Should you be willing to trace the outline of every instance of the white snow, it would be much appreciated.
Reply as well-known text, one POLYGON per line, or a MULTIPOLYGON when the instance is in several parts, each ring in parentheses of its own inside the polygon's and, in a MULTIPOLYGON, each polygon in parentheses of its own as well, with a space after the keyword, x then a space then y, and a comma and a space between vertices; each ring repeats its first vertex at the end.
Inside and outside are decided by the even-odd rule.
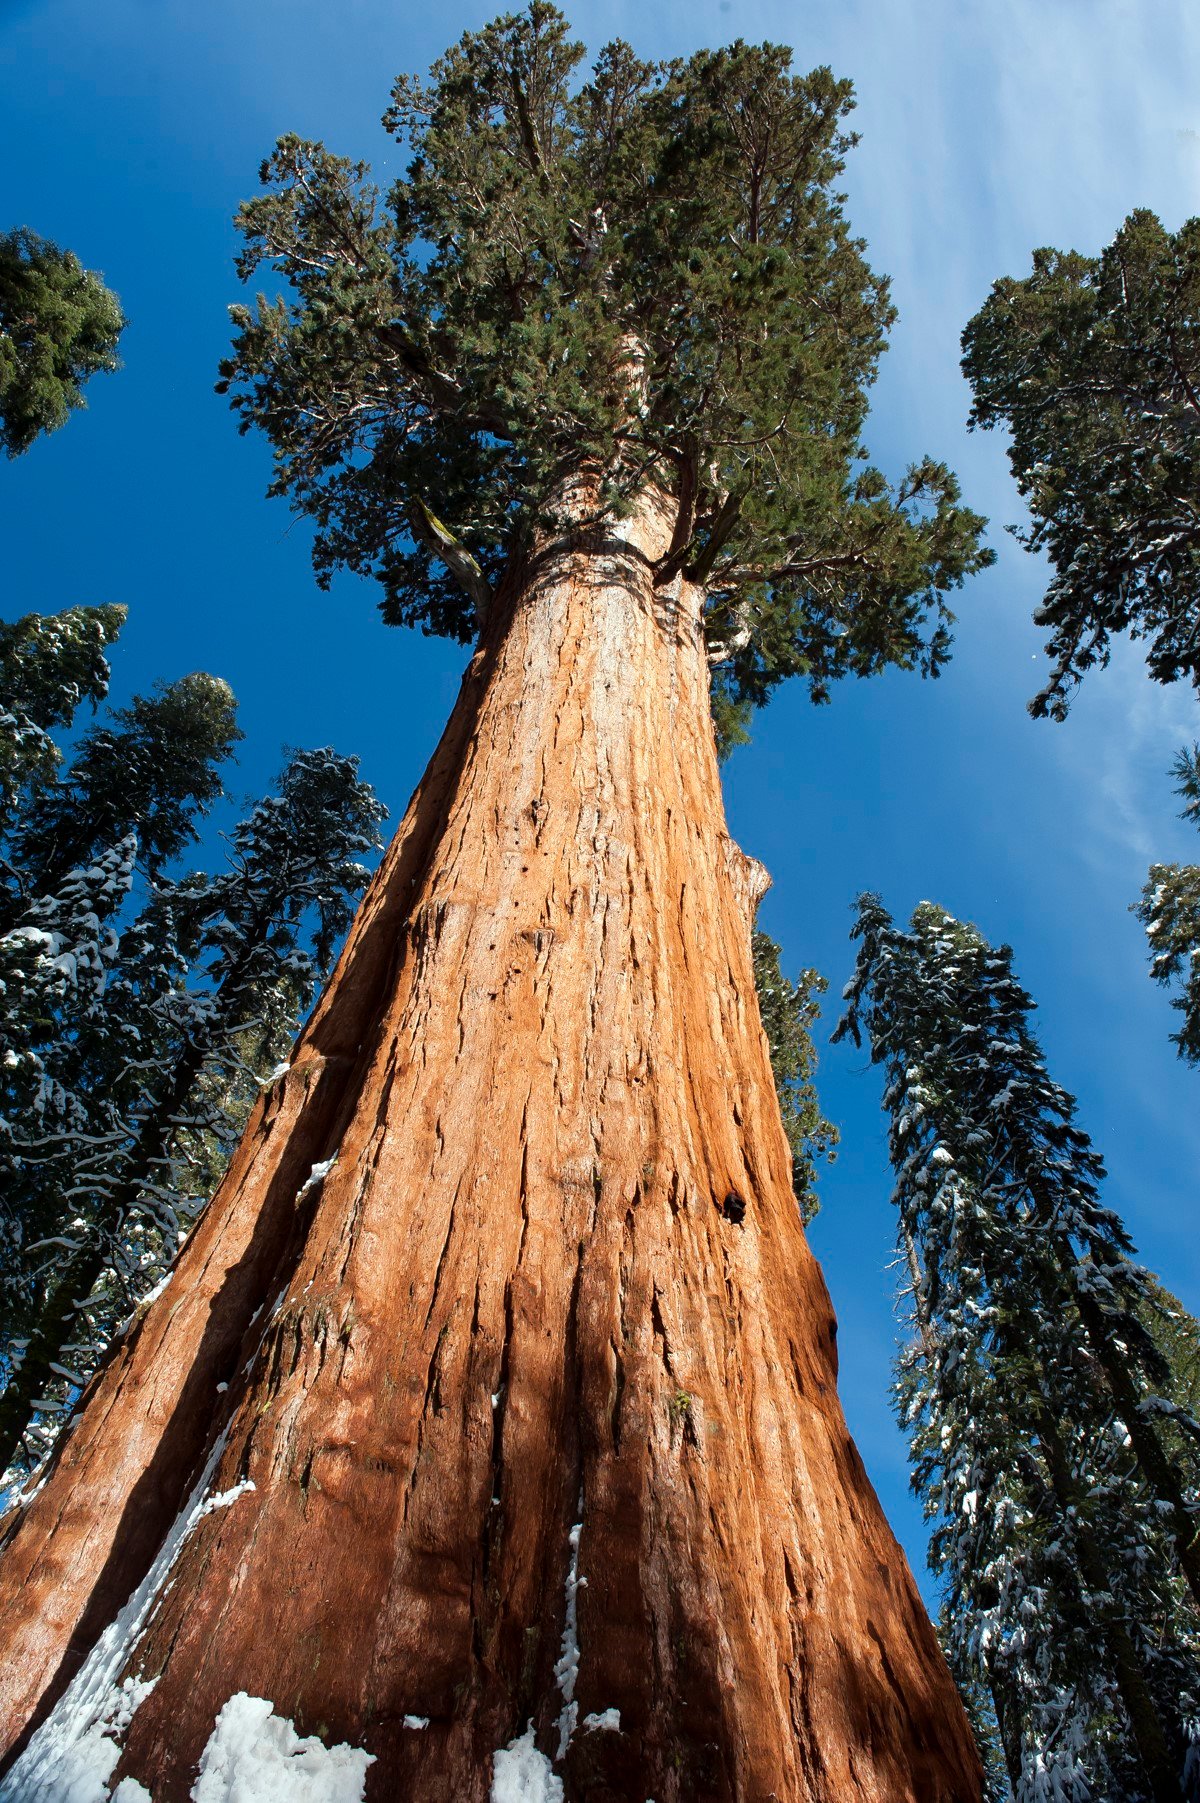
MULTIPOLYGON (((226 1435, 220 1435, 193 1490, 165 1538, 159 1552, 145 1577, 100 1637, 66 1691, 0 1784, 0 1803, 109 1803, 108 1781, 120 1757, 120 1741, 138 1707, 156 1682, 120 1676, 151 1616, 171 1570, 187 1538, 204 1515, 234 1499, 231 1491, 205 1501, 205 1494, 225 1444, 226 1435)), ((140 1803, 136 1793, 127 1791, 120 1803, 140 1803)), ((234 1486, 239 1496, 247 1486, 234 1486)))
POLYGON ((256 1490, 256 1485, 251 1479, 244 1479, 229 1489, 206 1499, 198 1513, 197 1519, 222 1508, 228 1507, 242 1495, 256 1490))
POLYGON ((175 1270, 171 1268, 160 1279, 144 1296, 139 1299, 138 1307, 145 1310, 167 1289, 175 1270))
POLYGON ((593 1712, 584 1717, 583 1726, 585 1730, 601 1730, 620 1731, 620 1710, 614 1707, 610 1707, 602 1712, 593 1712))
POLYGON ((562 1781, 554 1773, 549 1759, 536 1748, 533 1724, 531 1720, 525 1733, 494 1754, 490 1803, 562 1803, 563 1793, 562 1781))
MULTIPOLYGON (((121 1686, 111 1685, 103 1699, 103 1707, 92 1713, 87 1721, 78 1723, 75 1734, 61 1735, 54 1753, 52 1770, 49 1762, 30 1759, 61 1708, 61 1703, 0 1786, 0 1795, 6 1803, 109 1803, 108 1781, 120 1758, 120 1742, 138 1706, 152 1690, 154 1683, 127 1678, 121 1686)), ((121 1803, 135 1803, 136 1796, 127 1792, 121 1803)))
POLYGON ((560 1737, 557 1757, 560 1761, 565 1755, 578 1718, 578 1705, 574 1699, 580 1660, 577 1620, 577 1592, 588 1581, 578 1575, 579 1545, 583 1522, 578 1522, 571 1528, 568 1538, 570 1558, 565 1588, 565 1618, 559 1658, 553 1670, 564 1703, 557 1722, 560 1737))
POLYGON ((112 1794, 111 1803, 155 1803, 151 1794, 137 1779, 126 1776, 119 1784, 112 1794))
POLYGON ((406 1729, 415 1730, 422 1730, 428 1727, 430 1717, 413 1714, 406 1714, 403 1719, 403 1725, 406 1729))
POLYGON ((299 1737, 289 1719, 275 1715, 270 1701, 240 1692, 230 1697, 221 1710, 203 1754, 191 1793, 192 1803, 362 1803, 367 1768, 375 1756, 344 1743, 328 1748, 316 1737, 299 1737))
POLYGON ((328 1160, 314 1164, 307 1178, 296 1195, 297 1204, 330 1173, 336 1162, 336 1154, 328 1160))

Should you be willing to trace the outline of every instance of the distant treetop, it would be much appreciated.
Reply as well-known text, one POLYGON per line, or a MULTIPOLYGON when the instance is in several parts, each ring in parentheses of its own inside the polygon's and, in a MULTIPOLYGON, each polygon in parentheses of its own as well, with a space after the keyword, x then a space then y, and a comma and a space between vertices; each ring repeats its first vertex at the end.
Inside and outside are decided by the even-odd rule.
POLYGON ((40 434, 53 432, 64 424, 73 410, 84 407, 83 386, 94 373, 119 368, 116 347, 126 323, 119 301, 98 273, 85 269, 76 256, 24 227, 0 235, 0 443, 11 459, 29 449, 40 434))
POLYGON ((1097 258, 1043 247, 1034 252, 1031 276, 1000 279, 963 334, 963 368, 975 391, 970 422, 988 428, 1001 424, 1011 431, 1010 464, 1033 523, 1017 535, 1028 549, 1047 554, 1053 574, 1036 622, 1050 628, 1051 678, 1029 707, 1033 715, 1065 719, 1073 692, 1089 668, 1107 663, 1114 634, 1147 640, 1150 675, 1164 683, 1186 678, 1200 689, 1200 219, 1191 219, 1172 235, 1150 211, 1138 210, 1097 258))

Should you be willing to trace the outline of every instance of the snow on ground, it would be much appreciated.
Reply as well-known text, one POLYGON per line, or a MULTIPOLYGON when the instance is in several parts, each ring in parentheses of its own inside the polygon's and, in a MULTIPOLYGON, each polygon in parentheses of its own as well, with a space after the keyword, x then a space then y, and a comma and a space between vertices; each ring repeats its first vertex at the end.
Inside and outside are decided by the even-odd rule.
POLYGON ((490 1794, 490 1803, 562 1803, 563 1793, 562 1782, 554 1773, 549 1759, 536 1748, 534 1727, 531 1720, 524 1734, 494 1754, 493 1779, 490 1794))
POLYGON ((316 1737, 299 1737, 289 1719, 275 1715, 270 1701, 240 1692, 229 1698, 220 1712, 201 1759, 197 1779, 191 1791, 192 1803, 362 1803, 367 1768, 375 1756, 344 1743, 328 1748, 316 1737))

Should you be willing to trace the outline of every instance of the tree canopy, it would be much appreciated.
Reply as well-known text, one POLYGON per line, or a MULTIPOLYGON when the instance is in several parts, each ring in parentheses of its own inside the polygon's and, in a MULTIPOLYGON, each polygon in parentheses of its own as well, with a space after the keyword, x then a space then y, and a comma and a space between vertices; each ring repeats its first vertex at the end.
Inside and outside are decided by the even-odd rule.
POLYGON ((50 734, 53 728, 70 726, 78 707, 85 702, 95 708, 107 694, 110 671, 104 651, 118 636, 127 611, 119 605, 71 608, 56 616, 27 615, 13 622, 0 622, 0 782, 0 832, 4 831, 23 789, 36 790, 54 777, 63 755, 50 734))
POLYGON ((1066 717, 1073 691, 1089 668, 1107 663, 1114 634, 1147 640, 1149 673, 1163 683, 1186 678, 1200 688, 1200 219, 1191 219, 1173 234, 1148 210, 1134 211, 1098 258, 1044 247, 1035 251, 1029 277, 1000 279, 963 334, 963 368, 974 389, 971 424, 1010 429, 1010 465, 1033 522, 1017 535, 1028 549, 1047 554, 1053 574, 1036 622, 1050 628, 1051 677, 1030 705, 1035 716, 1066 717))
POLYGON ((744 44, 652 65, 616 41, 583 72, 583 52, 555 7, 539 1, 464 38, 434 65, 429 80, 398 79, 384 123, 412 152, 406 173, 382 196, 364 166, 296 136, 282 138, 260 172, 266 192, 240 209, 242 277, 273 264, 283 291, 233 311, 238 336, 221 375, 246 428, 262 426, 275 448, 274 490, 316 521, 318 574, 344 566, 380 579, 385 618, 468 640, 503 570, 523 552, 565 472, 589 465, 601 476, 601 508, 620 510, 648 482, 667 490, 679 504, 675 539, 655 573, 665 583, 681 570, 707 585, 709 654, 726 659, 729 695, 759 703, 782 678, 800 672, 820 699, 835 678, 896 664, 936 674, 949 650, 947 591, 992 558, 948 468, 921 457, 894 488, 867 461, 860 440, 870 386, 894 315, 886 281, 871 272, 834 187, 854 137, 844 127, 852 90, 824 67, 796 77, 785 47, 744 44))
POLYGON ((38 436, 59 429, 74 410, 84 407, 83 387, 93 374, 119 368, 116 346, 126 323, 119 301, 98 273, 85 269, 76 256, 25 227, 0 235, 0 443, 11 459, 29 449, 38 436))
POLYGON ((92 726, 82 735, 67 776, 35 790, 14 838, 13 864, 20 871, 24 896, 52 891, 73 867, 84 863, 97 848, 113 844, 129 831, 137 832, 141 857, 152 875, 198 838, 196 815, 206 813, 223 791, 218 767, 230 759, 243 734, 236 724, 236 702, 227 682, 204 672, 194 672, 112 711, 110 724, 92 726))

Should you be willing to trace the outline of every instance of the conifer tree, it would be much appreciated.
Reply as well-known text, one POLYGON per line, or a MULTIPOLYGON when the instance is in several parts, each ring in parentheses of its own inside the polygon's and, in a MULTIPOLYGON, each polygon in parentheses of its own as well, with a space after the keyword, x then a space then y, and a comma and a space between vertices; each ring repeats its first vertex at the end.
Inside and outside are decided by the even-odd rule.
POLYGON ((1018 1799, 1179 1798, 1194 1758, 1200 1665, 1196 1522, 1200 1442, 1194 1419, 1172 1398, 1166 1335, 1147 1325, 1163 1319, 1163 1292, 1132 1260, 1128 1236, 1099 1198, 1102 1164, 1075 1119, 1075 1101, 1051 1080, 1028 1021, 1033 1002, 1012 978, 1011 953, 927 902, 918 907, 907 932, 896 927, 876 897, 864 896, 855 930, 862 943, 838 1035, 869 1036, 872 1060, 885 1065, 901 1244, 910 1275, 910 1338, 899 1363, 898 1402, 911 1438, 914 1480, 934 1524, 930 1557, 945 1586, 947 1645, 965 1690, 989 1703, 1013 1792, 1018 1799))
POLYGON ((827 989, 827 981, 816 969, 802 969, 794 985, 782 974, 781 947, 757 927, 752 942, 755 983, 764 1030, 770 1047, 771 1063, 784 1126, 792 1156, 792 1183, 803 1222, 809 1224, 821 1207, 816 1192, 818 1162, 833 1162, 839 1137, 838 1129, 822 1115, 815 1083, 816 1056, 811 1030, 820 1013, 819 996, 827 989))
MULTIPOLYGON (((1171 1002, 1184 1018, 1179 1031, 1171 1035, 1181 1057, 1193 1065, 1200 1064, 1200 865, 1156 864, 1151 867, 1141 901, 1134 909, 1145 930, 1152 955, 1151 975, 1163 985, 1178 984, 1181 991, 1171 1002)), ((1184 798, 1183 818, 1200 827, 1200 745, 1180 752, 1174 767, 1178 793, 1184 798)))
MULTIPOLYGON (((9 1160, 16 1165, 24 1246, 4 1272, 8 1304, 1 1356, 9 1374, 0 1401, 0 1468, 36 1462, 56 1435, 59 1414, 89 1377, 131 1310, 169 1271, 179 1243, 212 1192, 187 1181, 207 1140, 229 1141, 247 1075, 266 1076, 286 1051, 368 875, 358 855, 377 846, 382 809, 352 760, 326 750, 293 753, 278 786, 232 833, 228 871, 155 883, 140 914, 119 937, 111 931, 88 967, 93 980, 81 1008, 77 980, 48 997, 43 970, 61 974, 63 932, 46 933, 28 982, 8 986, 27 1022, 36 982, 39 1037, 16 1054, 27 1106, 10 1112, 9 1160), (31 1074, 35 1091, 65 1098, 53 1116, 28 1100, 31 1074)), ((0 943, 0 958, 58 922, 52 904, 0 943)), ((88 872, 76 871, 72 882, 93 901, 88 872)), ((128 838, 124 873, 128 877, 135 840, 128 838)), ((214 1170, 211 1151, 198 1170, 214 1170)))
MULTIPOLYGON (((88 702, 94 709, 107 695, 110 671, 104 650, 114 642, 125 620, 125 608, 112 606, 71 608, 53 617, 31 614, 11 623, 0 621, 0 833, 7 833, 23 797, 53 779, 63 758, 52 731, 70 727, 79 706, 88 702)), ((6 882, 14 880, 16 874, 6 867, 6 882)))
MULTIPOLYGON (((193 817, 221 794, 219 770, 239 736, 232 693, 221 680, 197 673, 113 713, 114 723, 85 731, 65 776, 49 780, 60 755, 48 727, 69 725, 78 696, 102 694, 109 674, 101 649, 124 615, 98 610, 74 610, 56 621, 32 616, 6 631, 4 648, 17 679, 4 742, 14 801, 2 847, 6 887, 0 898, 0 962, 3 966, 0 1139, 0 1280, 7 1375, 11 1380, 12 1353, 30 1334, 64 1251, 77 1251, 66 1225, 78 1216, 75 1165, 80 1143, 105 1141, 137 1086, 136 1070, 154 1055, 153 1042, 113 1012, 109 981, 119 968, 121 920, 133 887, 136 858, 150 876, 195 836, 193 817), (43 1247, 31 1267, 29 1247, 43 1247)), ((173 986, 187 961, 177 948, 164 948, 161 966, 144 965, 145 981, 173 986)), ((0 1432, 0 1471, 8 1464, 15 1441, 0 1432)))
POLYGON ((1029 550, 1046 553, 1054 573, 1035 621, 1050 628, 1051 677, 1029 706, 1033 715, 1064 719, 1073 691, 1089 668, 1107 663, 1114 634, 1146 640, 1149 672, 1160 683, 1187 679, 1200 688, 1200 433, 1200 220, 1193 219, 1171 234, 1151 211, 1133 212, 1098 257, 1046 248, 1034 251, 1032 273, 1023 279, 1001 278, 963 333, 963 368, 974 390, 971 424, 1009 428, 1009 461, 1033 523, 1017 535, 1029 550))
POLYGON ((118 299, 96 272, 85 269, 75 255, 24 227, 0 235, 0 442, 10 459, 29 449, 38 436, 59 429, 74 411, 86 405, 82 388, 95 373, 119 368, 115 349, 126 322, 118 299))
POLYGON ((198 671, 132 701, 128 708, 112 710, 111 723, 93 726, 83 735, 65 777, 36 787, 12 832, 9 864, 17 876, 17 891, 9 900, 8 918, 12 920, 33 897, 53 893, 69 873, 130 833, 135 834, 144 868, 150 877, 197 839, 196 816, 205 814, 222 792, 220 767, 230 759, 242 735, 236 724, 236 703, 227 682, 198 671))
POLYGON ((988 557, 949 470, 924 456, 893 484, 864 459, 860 428, 892 309, 837 194, 851 93, 825 69, 794 77, 785 49, 741 44, 655 67, 614 43, 586 70, 559 13, 540 1, 460 40, 422 81, 398 81, 387 118, 411 160, 385 200, 361 166, 294 136, 280 141, 242 218, 245 274, 264 268, 283 290, 242 311, 223 381, 276 451, 275 488, 316 523, 318 573, 342 566, 380 579, 385 617, 476 643, 452 718, 290 1065, 268 1092, 171 1282, 114 1356, 0 1560, 7 1719, 37 1727, 9 1781, 17 1797, 50 1783, 81 1734, 162 1803, 186 1797, 199 1763, 226 1763, 241 1708, 286 1715, 314 1758, 348 1760, 370 1793, 469 1803, 516 1790, 567 1797, 977 1800, 979 1768, 934 1632, 849 1441, 836 1400, 833 1317, 799 1220, 754 987, 751 929, 763 875, 725 832, 709 698, 710 659, 731 702, 757 704, 793 673, 822 699, 839 676, 945 662, 951 590, 988 557))

